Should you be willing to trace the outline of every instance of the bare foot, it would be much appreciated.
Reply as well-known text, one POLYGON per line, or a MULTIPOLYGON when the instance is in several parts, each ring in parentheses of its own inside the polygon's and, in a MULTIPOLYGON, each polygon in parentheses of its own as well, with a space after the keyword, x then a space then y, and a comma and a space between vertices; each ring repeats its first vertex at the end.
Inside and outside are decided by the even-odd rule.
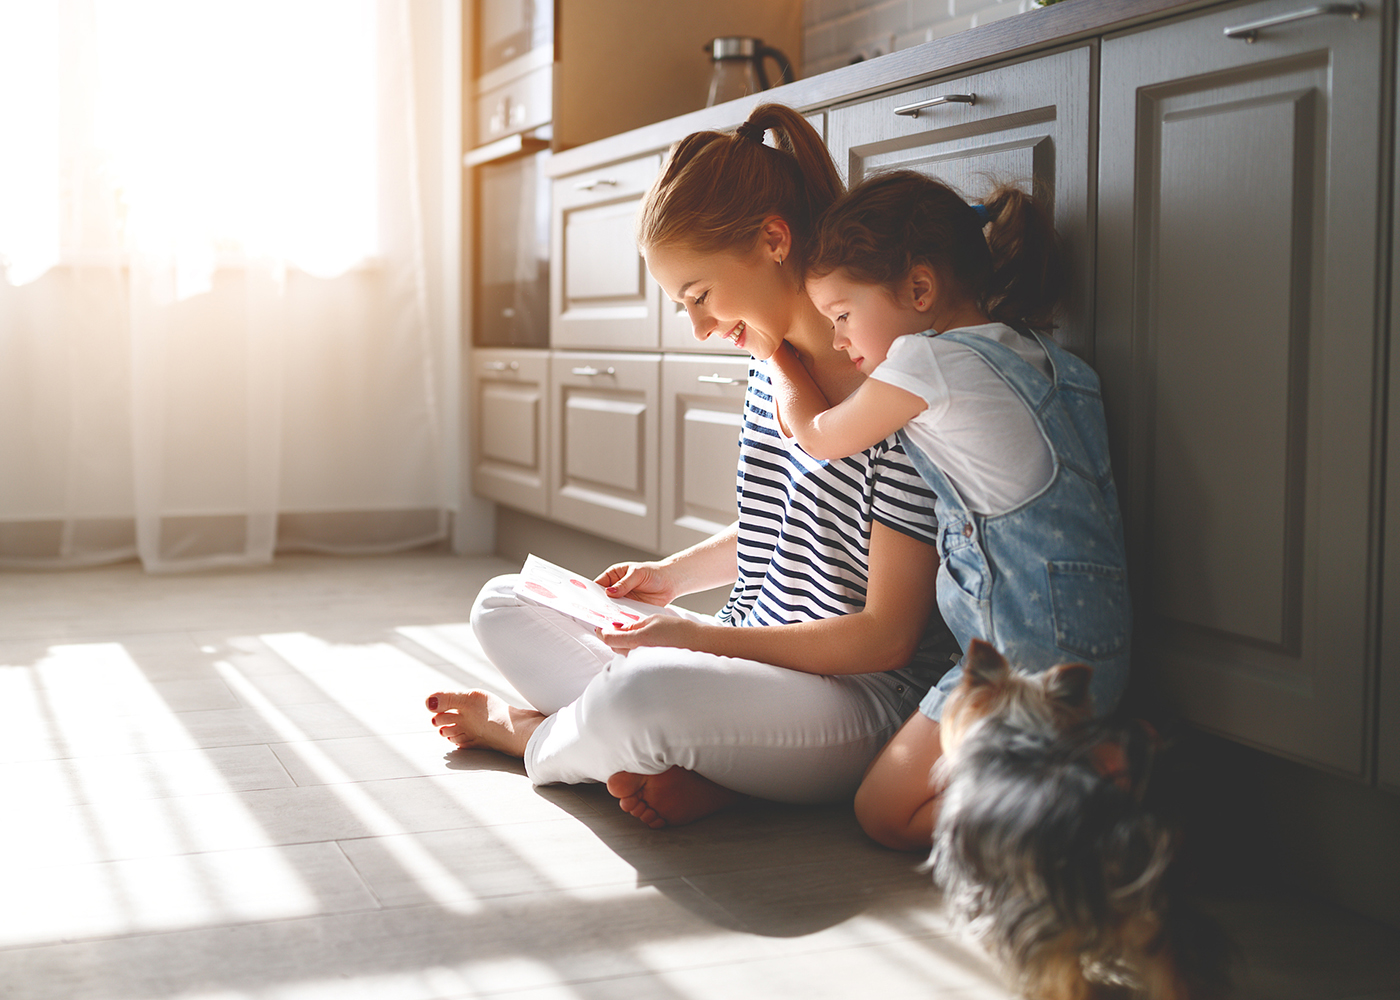
POLYGON ((695 772, 674 766, 659 774, 616 773, 607 780, 607 790, 618 799, 620 808, 654 829, 687 824, 725 808, 744 798, 742 794, 715 783, 695 772))
POLYGON ((439 729, 440 734, 460 748, 489 749, 523 759, 527 742, 545 716, 534 710, 516 708, 495 695, 485 691, 473 690, 459 693, 437 693, 427 699, 427 707, 433 711, 432 724, 439 729))

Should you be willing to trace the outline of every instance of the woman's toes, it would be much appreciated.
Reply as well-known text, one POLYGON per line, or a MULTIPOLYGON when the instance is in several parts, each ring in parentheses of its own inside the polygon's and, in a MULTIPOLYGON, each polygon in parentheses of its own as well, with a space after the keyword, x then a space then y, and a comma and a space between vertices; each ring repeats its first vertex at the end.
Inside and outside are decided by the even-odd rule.
POLYGON ((464 692, 440 692, 428 698, 428 706, 430 710, 437 712, 459 711, 485 705, 488 695, 483 691, 472 690, 464 692))

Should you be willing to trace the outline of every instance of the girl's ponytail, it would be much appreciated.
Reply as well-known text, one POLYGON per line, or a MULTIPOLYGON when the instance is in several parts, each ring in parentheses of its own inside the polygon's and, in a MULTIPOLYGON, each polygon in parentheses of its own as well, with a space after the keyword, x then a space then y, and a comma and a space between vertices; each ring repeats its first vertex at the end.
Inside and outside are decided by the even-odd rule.
POLYGON ((985 233, 991 260, 991 270, 982 299, 983 308, 990 318, 1011 325, 1023 324, 1038 329, 1049 329, 1054 325, 1053 315, 1069 279, 1068 256, 1047 210, 1041 202, 1013 185, 998 186, 984 201, 989 217, 985 233))
POLYGON ((791 228, 793 264, 800 270, 816 220, 844 190, 842 184, 821 137, 799 112, 779 104, 761 104, 734 133, 696 132, 674 145, 662 174, 645 197, 638 217, 637 242, 642 249, 673 245, 702 253, 747 250, 756 238, 766 217, 777 214, 791 228), (764 133, 772 131, 776 146, 764 145, 764 133))

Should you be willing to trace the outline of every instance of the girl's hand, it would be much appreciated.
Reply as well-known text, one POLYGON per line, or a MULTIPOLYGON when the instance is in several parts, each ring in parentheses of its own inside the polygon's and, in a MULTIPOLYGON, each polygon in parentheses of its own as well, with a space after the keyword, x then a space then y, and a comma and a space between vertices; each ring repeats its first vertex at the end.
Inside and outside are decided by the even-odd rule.
POLYGON ((785 374, 789 374, 795 371, 805 373, 806 372, 795 348, 788 341, 783 341, 772 355, 770 361, 785 374))
POLYGON ((655 615, 634 624, 616 625, 612 628, 600 628, 596 630, 598 637, 616 652, 626 653, 635 648, 646 646, 662 646, 692 649, 702 649, 700 642, 703 626, 699 623, 669 615, 655 615))
POLYGON ((655 562, 614 564, 594 581, 606 588, 609 597, 625 597, 663 607, 682 594, 677 582, 662 564, 655 562))

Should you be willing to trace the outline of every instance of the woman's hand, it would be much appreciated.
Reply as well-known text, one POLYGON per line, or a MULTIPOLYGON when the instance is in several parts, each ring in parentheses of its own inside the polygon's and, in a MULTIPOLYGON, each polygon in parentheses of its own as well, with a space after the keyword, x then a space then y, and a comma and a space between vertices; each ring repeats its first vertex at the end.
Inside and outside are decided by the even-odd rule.
POLYGON ((644 646, 662 646, 691 649, 704 651, 703 633, 708 626, 687 619, 670 615, 655 615, 637 623, 597 629, 597 636, 616 652, 626 653, 633 649, 644 646))
POLYGON ((594 581, 605 587, 610 597, 623 597, 663 607, 684 593, 674 575, 668 571, 668 567, 658 562, 633 563, 629 562, 612 565, 594 581))

